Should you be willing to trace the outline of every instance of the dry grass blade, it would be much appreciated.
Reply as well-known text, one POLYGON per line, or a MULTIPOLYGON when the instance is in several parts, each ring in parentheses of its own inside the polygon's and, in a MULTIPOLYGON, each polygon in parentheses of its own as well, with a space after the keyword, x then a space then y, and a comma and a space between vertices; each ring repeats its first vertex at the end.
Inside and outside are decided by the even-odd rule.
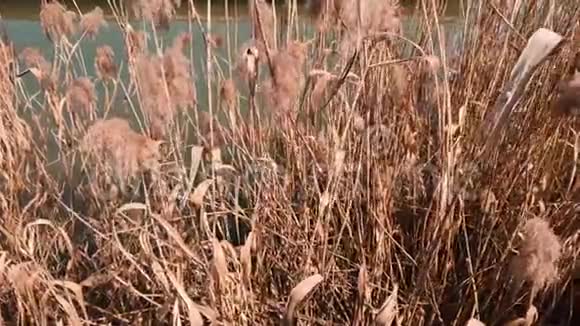
POLYGON ((166 270, 167 276, 177 291, 179 295, 185 304, 188 310, 188 315, 189 321, 191 326, 203 326, 203 319, 197 307, 187 293, 182 283, 179 282, 174 274, 170 270, 166 270))
POLYGON ((283 321, 283 325, 289 326, 294 324, 295 319, 295 313, 298 306, 306 297, 309 294, 323 281, 323 277, 319 274, 315 274, 307 278, 300 282, 297 286, 292 289, 286 308, 283 321))
POLYGON ((117 210, 117 214, 125 213, 126 212, 132 210, 143 210, 147 211, 148 209, 146 204, 133 202, 134 203, 129 203, 125 204, 122 206, 117 210))
POLYGON ((219 241, 215 237, 211 239, 213 250, 213 257, 212 274, 215 282, 221 286, 225 280, 227 276, 228 272, 226 257, 222 247, 219 241))
POLYGON ((380 326, 391 326, 396 318, 397 312, 398 285, 396 283, 394 288, 390 295, 385 301, 383 305, 378 312, 375 321, 375 325, 380 326))
POLYGON ((242 268, 242 280, 247 288, 249 288, 251 284, 251 277, 252 265, 251 260, 252 242, 254 241, 253 236, 254 238, 253 232, 250 232, 247 237, 245 242, 241 249, 240 254, 240 261, 242 268))
POLYGON ((212 185, 213 181, 212 179, 208 179, 203 181, 195 188, 194 192, 190 195, 190 199, 193 204, 198 207, 202 207, 205 195, 209 189, 210 186, 212 185))
POLYGON ((74 252, 72 242, 69 237, 65 230, 64 230, 60 227, 56 227, 51 221, 44 219, 39 219, 35 221, 30 223, 25 226, 24 230, 26 230, 31 227, 39 225, 43 225, 51 227, 53 229, 59 233, 60 233, 65 243, 70 255, 70 257, 74 257, 74 252))
POLYGON ((179 246, 187 255, 197 263, 202 264, 196 256, 186 244, 181 236, 176 229, 163 218, 157 214, 152 214, 155 220, 163 226, 165 230, 168 234, 179 246))

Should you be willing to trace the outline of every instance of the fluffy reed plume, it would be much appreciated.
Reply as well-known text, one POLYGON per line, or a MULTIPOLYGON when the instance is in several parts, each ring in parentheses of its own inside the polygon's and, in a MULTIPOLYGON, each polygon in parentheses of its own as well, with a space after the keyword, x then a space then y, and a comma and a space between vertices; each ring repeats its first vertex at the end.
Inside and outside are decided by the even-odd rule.
POLYGON ((150 21, 155 24, 160 29, 168 30, 171 21, 175 15, 176 8, 180 6, 181 2, 180 0, 134 0, 132 7, 135 15, 140 18, 150 21))
POLYGON ((341 52, 344 57, 351 53, 352 49, 358 46, 359 36, 363 38, 372 37, 378 40, 383 39, 390 39, 388 33, 399 33, 401 29, 401 21, 399 15, 400 8, 397 0, 373 1, 365 1, 345 0, 339 5, 340 19, 344 24, 346 31, 341 42, 341 52), (359 5, 360 7, 360 27, 359 24, 359 5))
POLYGON ((20 54, 19 56, 23 61, 25 65, 29 68, 40 84, 42 89, 46 91, 51 91, 55 90, 56 86, 57 78, 53 73, 51 64, 45 59, 40 50, 33 48, 25 48, 20 54))
POLYGON ((80 25, 82 32, 86 34, 90 38, 94 39, 99 32, 100 28, 108 25, 104 17, 103 10, 97 6, 90 12, 86 14, 81 17, 80 25))
POLYGON ((97 48, 96 52, 95 61, 95 69, 99 78, 104 80, 111 79, 115 79, 118 72, 118 68, 114 60, 115 55, 113 50, 109 45, 105 45, 97 48))
POLYGON ((196 104, 196 93, 189 61, 183 53, 185 47, 190 39, 189 35, 183 34, 175 39, 173 46, 167 49, 162 57, 153 55, 149 56, 142 54, 137 57, 135 65, 136 77, 143 109, 149 119, 152 136, 156 139, 163 138, 166 134, 172 123, 175 114, 177 110, 196 104))
POLYGON ((258 48, 261 53, 266 53, 266 49, 272 51, 277 48, 275 40, 276 32, 276 28, 274 18, 274 8, 264 0, 251 0, 249 8, 252 21, 252 34, 258 48))
POLYGON ((89 78, 85 77, 81 77, 74 80, 71 85, 69 89, 67 94, 67 98, 69 102, 69 106, 72 112, 76 112, 81 111, 84 113, 89 114, 93 112, 97 100, 95 88, 93 82, 89 78))
POLYGON ((533 294, 554 282, 558 277, 558 271, 557 264, 561 254, 561 245, 560 240, 554 233, 547 221, 540 218, 534 218, 527 221, 522 229, 523 239, 519 246, 519 253, 512 260, 510 268, 510 272, 514 280, 520 285, 527 283, 531 284, 533 294))
POLYGON ((193 79, 194 78, 189 59, 183 54, 186 47, 191 41, 191 36, 186 33, 182 33, 175 38, 173 45, 165 51, 163 58, 163 62, 165 73, 165 78, 168 85, 170 98, 174 105, 183 108, 195 104, 197 100, 193 79))
POLYGON ((102 164, 106 171, 112 173, 118 180, 121 184, 122 192, 126 182, 144 172, 157 172, 159 167, 159 160, 161 159, 160 148, 161 141, 156 141, 144 135, 138 133, 134 131, 126 120, 118 118, 113 118, 105 120, 100 120, 94 123, 87 131, 81 142, 81 149, 91 157, 98 164, 102 164))
POLYGON ((75 23, 76 13, 67 10, 66 7, 61 4, 57 1, 53 1, 44 5, 43 6, 40 13, 40 18, 41 26, 45 34, 51 41, 56 42, 63 38, 69 37, 76 32, 75 23))
POLYGON ((273 77, 266 83, 264 91, 268 103, 271 108, 285 112, 290 112, 295 100, 299 97, 301 88, 304 83, 303 69, 307 50, 307 45, 296 41, 292 41, 287 44, 286 48, 275 54, 272 59, 273 69, 273 77))

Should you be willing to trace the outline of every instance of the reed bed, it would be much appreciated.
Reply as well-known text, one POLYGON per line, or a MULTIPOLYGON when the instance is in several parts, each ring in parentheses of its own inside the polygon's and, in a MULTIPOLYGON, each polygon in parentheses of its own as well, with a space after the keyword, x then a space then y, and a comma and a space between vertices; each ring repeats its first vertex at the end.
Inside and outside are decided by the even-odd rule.
POLYGON ((102 8, 85 13, 53 1, 40 6, 40 24, 55 48, 52 60, 33 47, 17 52, 6 38, 0 47, 0 325, 275 325, 573 325, 578 315, 578 280, 580 178, 576 175, 580 149, 577 116, 580 111, 580 8, 577 1, 462 1, 463 30, 457 50, 451 52, 442 22, 446 1, 420 0, 406 18, 396 1, 319 0, 299 9, 295 1, 251 1, 252 39, 236 44, 230 35, 217 35, 212 31, 211 6, 202 15, 191 0, 139 0, 108 3, 115 19, 105 23, 102 8), (542 26, 560 34, 564 40, 536 70, 498 140, 486 151, 487 122, 529 37, 542 26), (126 44, 124 53, 115 53, 109 45, 99 43, 95 62, 87 62, 82 47, 107 25, 118 24, 126 44), (170 43, 162 40, 180 6, 188 6, 189 29, 200 28, 201 34, 184 33, 170 43), (25 88, 21 78, 15 78, 15 69, 28 69, 38 81, 39 93, 25 88), (189 49, 193 42, 204 42, 205 56, 195 58, 189 49), (307 40, 297 26, 307 20, 316 30, 307 40), (207 101, 198 99, 196 84, 207 80, 207 101), (404 18, 416 21, 413 30, 401 28, 404 18), (226 46, 229 58, 221 58, 215 49, 226 46), (204 71, 194 71, 195 61, 204 61, 204 71), (87 66, 94 64, 97 76, 87 76, 87 66), (123 68, 130 77, 120 78, 123 68))

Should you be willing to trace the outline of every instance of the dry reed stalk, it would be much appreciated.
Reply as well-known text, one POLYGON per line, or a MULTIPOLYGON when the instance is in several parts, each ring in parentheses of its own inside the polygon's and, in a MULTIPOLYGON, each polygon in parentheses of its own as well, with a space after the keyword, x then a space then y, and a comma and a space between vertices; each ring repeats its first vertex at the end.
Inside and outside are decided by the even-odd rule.
MULTIPOLYGON (((274 51, 277 47, 276 42, 276 29, 274 15, 274 8, 264 0, 251 0, 249 8, 252 21, 252 34, 253 38, 256 42, 256 45, 260 53, 266 54, 270 51, 274 51)), ((267 58, 263 55, 260 59, 263 64, 267 58)))
POLYGON ((103 10, 97 6, 90 12, 82 16, 80 22, 80 27, 82 32, 90 38, 95 39, 99 32, 102 27, 106 27, 107 23, 104 17, 103 10))

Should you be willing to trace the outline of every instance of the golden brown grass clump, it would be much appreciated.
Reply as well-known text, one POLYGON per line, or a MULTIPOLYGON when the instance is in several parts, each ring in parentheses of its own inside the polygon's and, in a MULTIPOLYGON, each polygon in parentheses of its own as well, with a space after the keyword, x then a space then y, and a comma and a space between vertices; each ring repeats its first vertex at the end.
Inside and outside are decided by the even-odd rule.
POLYGON ((110 79, 114 79, 117 77, 118 69, 117 65, 114 61, 115 55, 113 50, 109 45, 105 45, 97 48, 96 52, 95 61, 95 69, 99 78, 105 80, 110 79))
POLYGON ((511 275, 517 283, 522 284, 527 283, 531 285, 533 293, 540 290, 554 283, 558 278, 558 260, 560 259, 562 246, 560 240, 554 233, 548 222, 540 218, 534 218, 527 221, 522 230, 523 240, 519 246, 518 253, 513 259, 511 265, 511 275))
POLYGON ((58 41, 64 37, 69 37, 76 32, 75 21, 77 16, 76 13, 67 10, 65 6, 56 1, 53 1, 44 5, 43 6, 40 13, 40 18, 41 26, 48 38, 54 42, 58 41))
MULTIPOLYGON (((567 46, 545 59, 524 91, 503 135, 486 152, 478 134, 509 78, 525 40, 545 25, 548 7, 515 0, 517 18, 487 2, 463 8, 467 20, 444 26, 443 1, 417 1, 412 34, 390 39, 400 22, 395 1, 321 1, 332 24, 305 44, 301 17, 294 1, 285 1, 276 14, 283 32, 268 61, 257 35, 244 45, 236 69, 247 86, 228 80, 233 67, 222 67, 221 51, 207 51, 212 58, 189 56, 188 43, 205 42, 201 34, 183 35, 172 44, 148 42, 121 17, 129 53, 128 76, 119 73, 110 50, 103 46, 94 62, 99 78, 115 78, 113 94, 95 94, 87 81, 75 80, 85 40, 80 39, 74 48, 56 45, 54 59, 49 65, 36 50, 26 50, 22 61, 39 72, 63 71, 68 89, 55 91, 55 99, 26 88, 26 82, 10 83, 0 57, 0 318, 8 325, 40 324, 211 325, 464 325, 477 319, 488 325, 502 325, 524 305, 537 310, 538 322, 577 326, 570 316, 580 297, 572 271, 580 256, 578 210, 578 164, 580 149, 577 119, 553 119, 547 109, 559 80, 571 90, 579 84, 569 69, 571 58, 567 46), (72 102, 80 110, 95 105, 94 97, 109 99, 104 111, 124 118, 90 121, 84 115, 72 116, 86 128, 68 128, 67 119, 57 120, 60 135, 48 113, 72 102), (206 61, 208 95, 196 99, 193 61, 206 61), (452 74, 444 40, 459 44, 456 71, 452 74), (341 46, 357 54, 344 61, 341 46), (270 105, 261 105, 254 95, 257 89, 270 105), (540 217, 522 224, 522 216, 540 217), (522 287, 509 287, 512 276, 522 287), (450 26, 459 30, 441 37, 450 26), (291 113, 272 117, 271 111, 291 113), (306 68, 311 78, 304 82, 306 68)), ((565 37, 577 33, 580 14, 574 1, 553 1, 552 30, 565 37)), ((161 24, 168 21, 167 2, 150 0, 145 15, 161 24)), ((541 37, 525 56, 534 60, 547 40, 541 37)))
POLYGON ((97 36, 101 28, 107 26, 107 23, 104 17, 104 13, 102 9, 97 6, 90 13, 84 14, 81 18, 80 25, 82 32, 86 34, 89 37, 93 39, 97 36))

